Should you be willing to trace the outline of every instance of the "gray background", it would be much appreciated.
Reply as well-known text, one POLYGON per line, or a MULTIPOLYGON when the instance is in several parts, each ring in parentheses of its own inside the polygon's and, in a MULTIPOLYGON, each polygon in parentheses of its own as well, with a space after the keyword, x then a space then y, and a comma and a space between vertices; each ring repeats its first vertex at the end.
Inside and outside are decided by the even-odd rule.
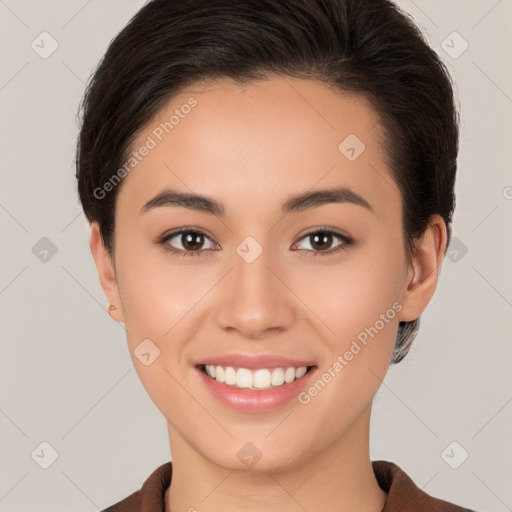
MULTIPOLYGON (((76 111, 87 79, 111 40, 144 2, 140 0, 0 0, 0 169, 0 223, 2 236, 0 276, 1 341, 0 374, 0 511, 94 511, 105 507, 134 492, 157 466, 171 459, 165 422, 140 383, 130 359, 122 326, 110 319, 88 245, 88 226, 78 203, 74 178, 74 146, 77 133, 76 111), (52 39, 39 35, 46 30, 59 46, 47 59, 40 54, 51 49, 52 39), (52 449, 59 455, 52 464, 52 449)), ((398 2, 422 27, 431 45, 442 55, 456 81, 462 119, 454 236, 435 296, 423 317, 420 334, 405 361, 390 370, 376 398, 371 433, 371 457, 395 461, 428 493, 479 511, 512 511, 512 371, 511 314, 512 302, 511 241, 512 185, 512 87, 511 54, 512 0, 403 0, 398 2)))

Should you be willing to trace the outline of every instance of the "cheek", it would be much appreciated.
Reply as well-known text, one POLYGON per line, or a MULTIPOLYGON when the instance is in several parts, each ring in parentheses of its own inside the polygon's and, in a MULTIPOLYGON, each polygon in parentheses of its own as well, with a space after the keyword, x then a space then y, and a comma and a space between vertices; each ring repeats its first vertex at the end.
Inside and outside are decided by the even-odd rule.
POLYGON ((118 271, 118 282, 125 320, 125 325, 131 333, 136 332, 145 336, 153 335, 159 337, 170 328, 169 322, 173 316, 173 311, 180 308, 181 301, 176 299, 180 297, 187 297, 188 289, 183 289, 181 285, 180 266, 172 266, 173 256, 167 255, 162 248, 155 246, 154 242, 150 240, 148 235, 135 227, 132 231, 128 226, 130 222, 126 221, 118 223, 116 238, 116 259, 118 271), (145 328, 149 332, 142 332, 145 328), (166 314, 162 315, 165 310, 166 314))
POLYGON ((348 341, 358 337, 364 338, 364 333, 377 323, 377 330, 382 331, 383 337, 390 335, 392 330, 398 325, 398 313, 401 308, 399 303, 402 293, 402 278, 405 263, 401 252, 390 246, 386 246, 384 241, 374 240, 372 244, 349 253, 333 265, 313 264, 308 268, 303 268, 298 273, 301 277, 295 281, 293 289, 311 308, 326 327, 325 331, 335 350, 342 350, 348 341), (384 314, 384 324, 381 322, 384 314))
MULTIPOLYGON (((186 364, 188 345, 193 340, 202 323, 198 317, 204 313, 200 305, 201 301, 211 290, 217 279, 205 265, 184 264, 179 261, 182 257, 168 254, 161 248, 133 247, 125 247, 125 252, 119 262, 118 279, 128 343, 133 356, 133 352, 144 339, 150 339, 159 347, 161 357, 155 363, 175 371, 179 365, 186 364)), ((186 256, 191 260, 195 256, 186 256)))
POLYGON ((148 264, 140 266, 136 264, 130 265, 122 278, 122 296, 125 325, 131 336, 155 338, 163 341, 173 336, 175 327, 186 317, 187 313, 200 298, 204 292, 196 277, 189 272, 185 273, 169 265, 148 264))
MULTIPOLYGON (((329 388, 316 403, 334 407, 340 411, 362 406, 372 399, 387 371, 393 351, 402 306, 400 302, 405 261, 400 244, 394 246, 383 237, 372 242, 373 247, 365 247, 349 256, 338 265, 330 266, 317 266, 314 272, 303 272, 299 293, 312 308, 324 324, 326 354, 319 375, 322 381, 318 384, 317 389, 329 388)), ((316 396, 317 390, 312 390, 312 395, 316 396)))
POLYGON ((340 429, 349 428, 350 422, 359 417, 369 407, 387 372, 393 351, 398 325, 398 316, 402 307, 400 303, 400 280, 396 277, 403 271, 399 253, 388 257, 383 256, 379 259, 361 257, 336 269, 330 268, 316 272, 316 281, 307 279, 303 286, 303 296, 308 293, 308 303, 314 304, 314 309, 326 327, 321 330, 325 333, 325 351, 317 378, 299 399, 315 429, 323 429, 327 437, 335 438, 340 429))
POLYGON ((151 251, 125 251, 118 267, 118 278, 128 345, 133 364, 142 383, 148 394, 158 408, 163 412, 171 411, 187 399, 178 383, 183 381, 183 368, 186 364, 187 346, 194 337, 194 333, 199 323, 194 321, 194 306, 207 291, 197 285, 201 280, 191 283, 192 273, 174 265, 164 258, 151 256, 151 251), (151 360, 149 364, 145 365, 144 358, 151 360))

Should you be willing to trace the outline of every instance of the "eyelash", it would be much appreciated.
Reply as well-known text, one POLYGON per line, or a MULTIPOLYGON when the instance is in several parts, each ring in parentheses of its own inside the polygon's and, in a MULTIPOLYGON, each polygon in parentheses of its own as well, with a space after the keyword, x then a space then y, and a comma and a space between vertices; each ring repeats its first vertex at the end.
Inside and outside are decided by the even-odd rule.
MULTIPOLYGON (((341 239, 344 242, 334 248, 326 251, 317 251, 306 249, 299 249, 308 252, 311 257, 332 255, 339 252, 339 251, 346 250, 348 246, 352 245, 356 242, 350 237, 330 228, 323 228, 321 227, 302 236, 299 241, 312 235, 320 233, 332 235, 341 239)), ((208 238, 209 238, 206 232, 198 228, 191 228, 185 227, 172 232, 163 234, 157 242, 157 243, 163 246, 164 249, 174 255, 182 254, 183 257, 188 256, 200 256, 204 250, 186 251, 174 248, 167 243, 171 239, 178 235, 187 233, 200 234, 208 238)))

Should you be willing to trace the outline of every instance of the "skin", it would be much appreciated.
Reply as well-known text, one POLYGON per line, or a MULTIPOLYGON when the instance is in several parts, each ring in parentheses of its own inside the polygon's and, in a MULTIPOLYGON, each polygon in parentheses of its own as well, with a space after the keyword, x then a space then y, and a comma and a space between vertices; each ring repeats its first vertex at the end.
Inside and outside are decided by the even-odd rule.
MULTIPOLYGON (((139 136, 133 147, 139 147, 159 124, 193 96, 199 103, 126 177, 119 192, 116 210, 115 248, 112 256, 106 252, 96 222, 91 225, 90 246, 108 302, 117 306, 110 316, 125 324, 132 361, 147 392, 167 420, 173 464, 172 484, 165 495, 166 510, 235 511, 354 510, 380 512, 387 496, 375 479, 369 455, 369 425, 372 401, 389 366, 399 322, 419 318, 434 294, 446 248, 446 228, 441 216, 434 216, 410 262, 406 258, 399 191, 386 164, 381 144, 383 136, 376 113, 362 97, 337 91, 316 81, 271 76, 266 80, 241 86, 226 80, 200 84, 173 98, 139 136), (397 301, 402 307, 396 315, 306 406, 294 400, 276 410, 262 413, 240 413, 218 402, 201 381, 194 365, 203 358, 230 353, 273 354, 315 361, 318 376, 327 371, 363 329, 374 324, 397 301), (281 206, 292 194, 345 185, 365 198, 374 211, 349 203, 334 203, 282 216, 281 206), (167 186, 221 200, 226 209, 226 218, 181 207, 161 206, 141 215, 142 206, 167 186), (156 241, 164 232, 188 225, 208 232, 198 255, 186 257, 169 253, 156 241), (308 234, 324 225, 352 236, 357 242, 329 255, 318 255, 308 234), (366 150, 351 163, 337 147, 352 132, 366 145, 366 150), (162 351, 152 364, 145 367, 132 352, 147 337, 162 351), (250 265, 235 250, 248 235, 252 236, 264 250, 250 265), (236 453, 248 442, 254 443, 263 456, 251 469, 243 465, 236 453)), ((166 242, 178 250, 186 243, 181 235, 166 242)), ((335 236, 322 250, 332 250, 344 242, 335 236)))

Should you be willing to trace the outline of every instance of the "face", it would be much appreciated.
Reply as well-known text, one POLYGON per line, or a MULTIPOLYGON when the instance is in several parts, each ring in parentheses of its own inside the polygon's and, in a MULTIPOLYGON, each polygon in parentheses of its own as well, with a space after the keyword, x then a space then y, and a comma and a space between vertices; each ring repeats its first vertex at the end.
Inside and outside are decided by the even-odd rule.
POLYGON ((408 288, 415 269, 406 260, 399 191, 384 163, 383 138, 377 116, 362 97, 333 90, 320 82, 288 78, 270 79, 241 87, 228 81, 198 85, 175 97, 139 135, 132 149, 149 148, 125 177, 117 197, 115 243, 115 289, 108 290, 110 301, 118 305, 116 320, 124 322, 133 363, 149 395, 168 421, 171 443, 186 445, 204 458, 225 468, 241 469, 246 455, 260 457, 257 470, 291 467, 358 433, 367 437, 367 424, 372 400, 389 366, 399 321, 415 319, 420 312, 408 288), (178 194, 203 196, 202 200, 178 199, 178 194))

